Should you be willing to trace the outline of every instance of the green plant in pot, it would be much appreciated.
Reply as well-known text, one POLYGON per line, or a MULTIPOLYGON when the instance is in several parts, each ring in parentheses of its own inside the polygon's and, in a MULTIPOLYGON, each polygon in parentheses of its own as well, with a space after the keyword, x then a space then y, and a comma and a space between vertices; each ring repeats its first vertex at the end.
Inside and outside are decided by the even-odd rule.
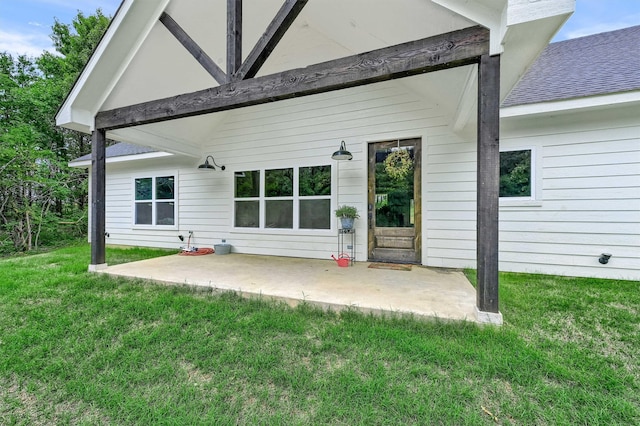
POLYGON ((359 217, 358 211, 357 211, 356 207, 345 205, 338 208, 335 212, 336 216, 341 219, 342 229, 352 229, 353 227, 354 220, 359 217))

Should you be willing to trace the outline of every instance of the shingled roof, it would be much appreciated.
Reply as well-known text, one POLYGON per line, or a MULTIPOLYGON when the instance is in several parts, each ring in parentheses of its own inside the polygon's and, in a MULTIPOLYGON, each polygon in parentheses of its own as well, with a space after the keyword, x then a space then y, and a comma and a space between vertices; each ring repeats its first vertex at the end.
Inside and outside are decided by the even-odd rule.
POLYGON ((617 93, 640 90, 640 25, 619 30, 553 43, 546 48, 515 87, 503 103, 504 107, 617 93))
MULTIPOLYGON (((120 142, 106 148, 105 154, 107 158, 111 158, 123 156, 136 155, 148 153, 157 152, 157 150, 150 148, 142 146, 129 143, 120 142)), ((88 154, 73 160, 73 162, 77 162, 91 160, 91 154, 88 154)))

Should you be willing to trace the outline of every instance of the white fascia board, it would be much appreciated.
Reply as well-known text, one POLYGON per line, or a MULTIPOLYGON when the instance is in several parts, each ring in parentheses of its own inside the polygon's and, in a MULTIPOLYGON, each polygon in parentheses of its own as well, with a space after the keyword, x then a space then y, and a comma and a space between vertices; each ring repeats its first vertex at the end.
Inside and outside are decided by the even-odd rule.
POLYGON ((92 130, 93 117, 90 111, 73 108, 66 109, 61 109, 56 118, 56 125, 65 128, 78 131, 83 133, 90 134, 92 130))
MULTIPOLYGON (((131 43, 132 48, 128 52, 125 58, 120 64, 117 70, 113 74, 111 81, 105 88, 102 93, 102 96, 97 99, 96 106, 94 110, 94 116, 97 114, 104 103, 110 95, 124 73, 153 28, 158 22, 160 16, 170 2, 170 0, 156 1, 156 7, 151 11, 150 15, 153 19, 148 19, 145 27, 138 38, 135 43, 131 43)), ((152 4, 154 2, 148 2, 152 4)))
POLYGON ((569 15, 575 11, 575 0, 509 0, 509 5, 507 17, 507 25, 514 25, 561 15, 569 15))
MULTIPOLYGON (((56 117, 56 125, 66 127, 73 122, 72 119, 73 114, 72 111, 75 101, 86 84, 89 77, 96 69, 98 63, 102 55, 107 48, 111 40, 121 25, 125 15, 127 14, 134 0, 125 0, 121 5, 100 42, 91 56, 62 105, 56 117)), ((82 122, 84 123, 77 123, 89 128, 89 133, 93 128, 93 123, 82 122)))
MULTIPOLYGON (((108 164, 125 162, 141 160, 162 158, 164 157, 173 156, 173 154, 164 152, 151 152, 142 154, 128 155, 121 156, 108 158, 104 161, 108 164)), ((72 161, 68 163, 68 167, 85 168, 91 166, 91 160, 83 160, 81 161, 72 161)))
POLYGON ((595 108, 618 106, 629 103, 640 103, 640 91, 627 92, 615 94, 563 100, 522 105, 501 108, 500 115, 501 118, 519 117, 531 115, 548 114, 595 108))
POLYGON ((94 131, 94 118, 154 26, 170 0, 148 1, 124 0, 112 22, 61 107, 56 117, 56 125, 68 128, 82 128, 89 132, 94 131), (126 26, 130 24, 132 31, 140 19, 147 23, 134 39, 126 30, 126 26), (91 105, 77 105, 82 94, 91 89, 94 93, 88 97, 91 105), (102 83, 97 87, 89 87, 92 80, 103 81, 108 80, 107 84, 102 83), (76 114, 77 111, 88 111, 88 114, 76 114))

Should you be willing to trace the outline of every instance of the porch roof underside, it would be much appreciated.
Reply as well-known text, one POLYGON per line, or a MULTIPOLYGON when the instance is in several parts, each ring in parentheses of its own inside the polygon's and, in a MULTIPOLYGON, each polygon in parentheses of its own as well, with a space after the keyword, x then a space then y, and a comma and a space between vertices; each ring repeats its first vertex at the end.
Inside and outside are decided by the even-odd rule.
MULTIPOLYGON (((320 2, 308 2, 257 75, 261 78, 291 69, 299 69, 324 61, 331 61, 481 24, 492 30, 490 50, 503 49, 501 99, 505 96, 531 61, 542 49, 572 11, 572 0, 561 0, 562 7, 540 19, 539 9, 525 13, 513 7, 506 8, 507 0, 482 0, 471 6, 457 0, 403 0, 371 4, 365 0, 344 1, 327 0, 320 2), (533 30, 538 37, 534 41, 530 36, 533 30)), ((163 0, 156 3, 125 0, 105 37, 59 113, 58 124, 86 132, 93 130, 94 118, 99 112, 221 87, 176 39, 159 20, 163 13, 170 15, 221 68, 225 69, 226 41, 226 0, 163 0)), ((225 116, 224 111, 210 114, 109 130, 108 138, 137 144, 172 153, 196 157, 201 155, 203 145, 225 116)), ((476 106, 477 90, 475 65, 419 75, 397 81, 426 98, 434 99, 459 127, 475 126, 475 115, 470 113, 476 106)), ((282 0, 265 0, 246 4, 243 13, 243 52, 249 52, 282 4, 282 0)))

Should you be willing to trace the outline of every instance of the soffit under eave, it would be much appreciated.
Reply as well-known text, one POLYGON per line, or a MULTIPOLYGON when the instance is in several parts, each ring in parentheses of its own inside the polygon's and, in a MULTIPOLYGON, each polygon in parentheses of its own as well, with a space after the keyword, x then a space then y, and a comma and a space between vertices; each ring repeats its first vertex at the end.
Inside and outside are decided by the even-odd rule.
POLYGON ((369 0, 353 0, 346 2, 339 0, 324 0, 333 3, 319 2, 309 2, 301 14, 301 18, 306 24, 325 37, 344 47, 348 54, 356 54, 450 32, 475 25, 476 23, 431 1, 419 0, 399 0, 392 2, 376 3, 374 8, 369 0), (341 10, 337 15, 336 10, 341 10))
MULTIPOLYGON (((148 2, 126 0, 115 18, 109 35, 105 38, 63 108, 73 108, 83 114, 60 114, 64 118, 82 116, 106 109, 160 97, 156 91, 169 87, 168 81, 174 82, 176 79, 155 75, 162 84, 156 84, 147 95, 137 100, 126 99, 121 102, 113 101, 113 93, 119 81, 131 66, 140 49, 153 33, 162 34, 163 41, 160 46, 176 41, 167 38, 158 27, 157 17, 165 10, 175 15, 201 42, 213 39, 198 35, 200 32, 222 27, 226 14, 213 12, 225 9, 226 0, 166 0, 156 3, 156 8, 151 8, 148 2), (215 8, 209 13, 184 13, 197 2, 215 8), (197 19, 190 29, 186 16, 205 17, 204 21, 197 19), (207 14, 223 21, 216 23, 206 19, 207 14), (110 98, 113 102, 105 102, 110 98)), ((468 26, 471 22, 433 3, 420 0, 399 0, 392 5, 394 12, 405 10, 405 22, 399 13, 379 12, 374 14, 367 0, 351 1, 346 6, 338 0, 334 0, 335 6, 342 6, 341 11, 350 6, 353 12, 339 14, 343 19, 343 28, 347 27, 349 31, 342 31, 342 41, 337 40, 328 48, 338 57, 382 47, 375 43, 390 44, 402 41, 401 33, 410 29, 429 28, 430 33, 410 35, 407 40, 449 31, 468 26), (383 41, 374 31, 390 29, 383 41), (408 25, 406 19, 417 20, 424 25, 408 25), (385 19, 386 26, 375 20, 381 17, 385 19), (349 46, 341 52, 335 46, 349 46), (398 40, 392 40, 392 36, 398 36, 398 40), (360 44, 354 44, 354 40, 360 40, 360 44), (365 34, 359 38, 355 34, 365 34), (390 17, 396 17, 395 23, 390 17)), ((335 38, 340 30, 326 31, 336 27, 335 8, 330 5, 331 0, 313 3, 306 13, 311 19, 299 18, 299 28, 308 28, 311 22, 335 38)), ((198 64, 190 63, 187 73, 184 68, 179 72, 192 87, 180 87, 168 91, 169 95, 187 92, 217 85, 205 75, 198 64)), ((265 0, 258 3, 261 7, 259 15, 264 22, 249 28, 265 27, 281 0, 265 0), (271 11, 264 6, 271 3, 271 11)), ((157 43, 151 50, 163 52, 163 60, 178 63, 194 62, 180 45, 173 55, 166 54, 166 49, 158 48, 157 43)), ((257 33, 245 38, 245 44, 257 39, 257 33)), ((301 65, 285 59, 282 64, 288 64, 290 68, 301 65)), ((312 36, 307 31, 306 40, 315 47, 312 36)), ((284 51, 280 58, 287 57, 286 49, 281 45, 277 50, 284 51)), ((270 67, 268 63, 265 69, 275 73, 278 67, 270 67)), ((300 39, 294 34, 287 34, 288 39, 300 39)), ((137 78, 138 85, 146 83, 144 78, 137 78)), ((224 43, 225 38, 223 31, 219 37, 224 43)), ((218 61, 223 55, 213 54, 218 61)), ((302 51, 309 53, 314 49, 307 48, 302 51)), ((159 71, 163 68, 161 64, 154 68, 159 71)), ((328 53, 321 60, 330 59, 328 53)), ((133 90, 122 89, 125 94, 133 90)), ((300 53, 288 57, 300 57, 300 53)), ((143 93, 137 87, 135 93, 143 93)), ((82 123, 90 127, 93 123, 82 123)))
MULTIPOLYGON (((166 61, 172 58, 174 63, 185 65, 188 64, 187 70, 178 71, 177 74, 184 76, 182 81, 193 85, 192 89, 184 86, 177 86, 171 91, 177 93, 184 93, 217 85, 208 74, 205 73, 199 65, 195 61, 162 26, 156 19, 149 24, 151 29, 146 34, 144 41, 137 49, 138 55, 131 55, 130 60, 126 65, 126 70, 121 72, 121 77, 125 74, 136 59, 141 57, 140 50, 143 44, 150 40, 153 34, 163 34, 158 37, 159 42, 152 48, 148 51, 161 51, 164 56, 158 56, 166 61), (175 51, 175 54, 168 54, 169 46, 175 51), (199 75, 195 79, 193 75, 199 75), (178 60, 174 59, 177 57, 181 58, 178 60)), ((370 20, 366 26, 367 21, 360 19, 355 21, 353 19, 343 22, 342 31, 334 31, 343 35, 341 43, 336 42, 327 50, 338 56, 344 56, 351 53, 359 48, 359 46, 366 46, 367 48, 360 47, 363 51, 378 47, 374 42, 389 43, 384 40, 380 40, 366 28, 375 27, 375 19, 370 20), (354 45, 353 41, 357 38, 351 36, 355 30, 359 30, 358 34, 364 34, 360 44, 354 45), (344 30, 347 26, 351 27, 346 33, 344 30), (366 43, 374 43, 369 45, 366 43)), ((322 20, 320 12, 314 12, 311 7, 309 16, 306 20, 303 13, 297 21, 297 28, 294 23, 294 30, 284 36, 296 41, 304 40, 307 41, 312 41, 320 35, 324 36, 326 40, 331 40, 327 35, 327 25, 328 19, 332 16, 325 16, 322 20), (303 33, 307 34, 306 38, 298 36, 303 33)), ((421 0, 399 0, 411 7, 424 7, 427 3, 432 7, 430 11, 437 15, 435 20, 441 24, 444 22, 450 26, 436 32, 445 32, 452 29, 457 26, 465 27, 472 21, 455 14, 449 10, 434 3, 428 2, 421 0), (447 16, 449 20, 443 19, 443 16, 447 16)), ((157 81, 152 85, 147 93, 148 99, 155 99, 163 96, 158 96, 158 88, 168 88, 167 82, 179 81, 175 78, 158 76, 156 73, 157 81)), ((177 11, 188 9, 177 7, 181 4, 191 4, 199 0, 172 0, 166 9, 178 17, 182 16, 177 11)), ((491 7, 485 7, 484 11, 486 16, 493 16, 496 22, 503 22, 504 18, 504 13, 497 13, 497 8, 490 14, 491 7), (496 17, 500 15, 499 19, 496 17)), ((121 88, 123 93, 139 93, 142 91, 136 91, 136 87, 152 79, 147 79, 137 78, 138 83, 126 88, 121 88)), ((478 3, 486 3, 493 6, 505 3, 500 0, 485 0, 478 3)), ((282 43, 277 49, 281 50, 280 57, 285 57, 287 53, 286 48, 286 43, 282 43)), ((420 19, 420 13, 410 13, 411 18, 415 18, 420 19)), ((105 101, 101 106, 100 110, 108 109, 104 107, 110 103, 105 101)), ((389 28, 404 28, 396 23, 396 25, 389 25, 389 28)), ((305 45, 305 49, 307 54, 314 51, 305 45)), ((151 68, 157 70, 161 70, 163 66, 159 65, 151 68)), ((267 70, 274 66, 268 62, 265 68, 267 70)), ((134 100, 123 102, 126 105, 137 102, 134 100)), ((423 25, 434 32, 434 26, 423 25)), ((207 133, 208 129, 203 128, 202 132, 203 136, 207 133)), ((413 28, 418 27, 413 25, 406 25, 405 28, 413 28)), ((433 0, 437 3, 442 3, 446 0, 433 0)), ((310 60, 315 57, 315 53, 309 56, 310 60)), ((224 8, 226 2, 223 0, 221 3, 224 8)), ((118 102, 114 102, 113 106, 119 106, 118 102)), ((291 61, 287 62, 285 61, 281 63, 291 64, 291 61)), ((202 26, 195 26, 202 31, 202 26)), ((287 67, 289 68, 294 67, 295 63, 287 67)), ((212 0, 201 0, 208 3, 212 0)), ((138 61, 143 64, 149 61, 138 61)), ((332 0, 326 0, 322 3, 330 2, 332 0)), ((317 7, 319 3, 311 3, 317 7)), ((455 0, 448 0, 451 4, 455 0)), ((93 95, 93 99, 100 98, 93 95)), ((160 16, 161 11, 155 14, 160 16)), ((297 59, 296 55, 288 55, 292 56, 297 59)), ((325 41, 325 49, 328 43, 325 41)), ((143 76, 151 75, 143 73, 143 76)), ((387 15, 385 12, 380 15, 387 15)), ((474 14, 467 13, 469 16, 474 14)), ((399 35, 392 32, 391 34, 399 35)), ((483 22, 487 22, 485 18, 483 22)), ((245 55, 247 50, 245 47, 245 55)), ((115 88, 114 84, 111 88, 115 88)), ((171 96, 170 91, 168 96, 171 96)))
POLYGON ((210 139, 215 128, 223 121, 229 112, 225 111, 216 113, 184 118, 108 131, 107 136, 112 139, 148 147, 178 155, 197 158, 201 155, 203 143, 210 139))
MULTIPOLYGON (((471 26, 472 22, 432 3, 421 0, 399 0, 393 3, 378 3, 373 9, 379 11, 373 12, 364 7, 368 0, 350 0, 351 9, 341 10, 340 20, 331 19, 340 4, 340 0, 324 0, 320 2, 310 2, 303 10, 275 50, 258 75, 265 75, 318 63, 471 26), (385 16, 392 16, 387 19, 389 27, 394 28, 382 38, 373 33, 385 16), (355 9, 352 4, 363 6, 355 9)), ((136 55, 129 64, 119 83, 101 106, 101 111, 218 86, 214 80, 160 23, 156 23, 136 55)), ((225 69, 226 36, 219 30, 224 24, 226 16, 215 15, 215 6, 221 0, 172 0, 166 10, 221 68, 225 69), (188 5, 203 8, 201 13, 187 13, 188 5), (213 15, 208 25, 204 24, 202 16, 213 15), (215 38, 206 29, 217 30, 215 38)), ((275 16, 276 7, 264 12, 266 2, 279 7, 283 0, 262 0, 258 16, 251 18, 252 4, 245 2, 243 19, 247 33, 243 40, 245 56, 267 26, 272 12, 275 16)))

